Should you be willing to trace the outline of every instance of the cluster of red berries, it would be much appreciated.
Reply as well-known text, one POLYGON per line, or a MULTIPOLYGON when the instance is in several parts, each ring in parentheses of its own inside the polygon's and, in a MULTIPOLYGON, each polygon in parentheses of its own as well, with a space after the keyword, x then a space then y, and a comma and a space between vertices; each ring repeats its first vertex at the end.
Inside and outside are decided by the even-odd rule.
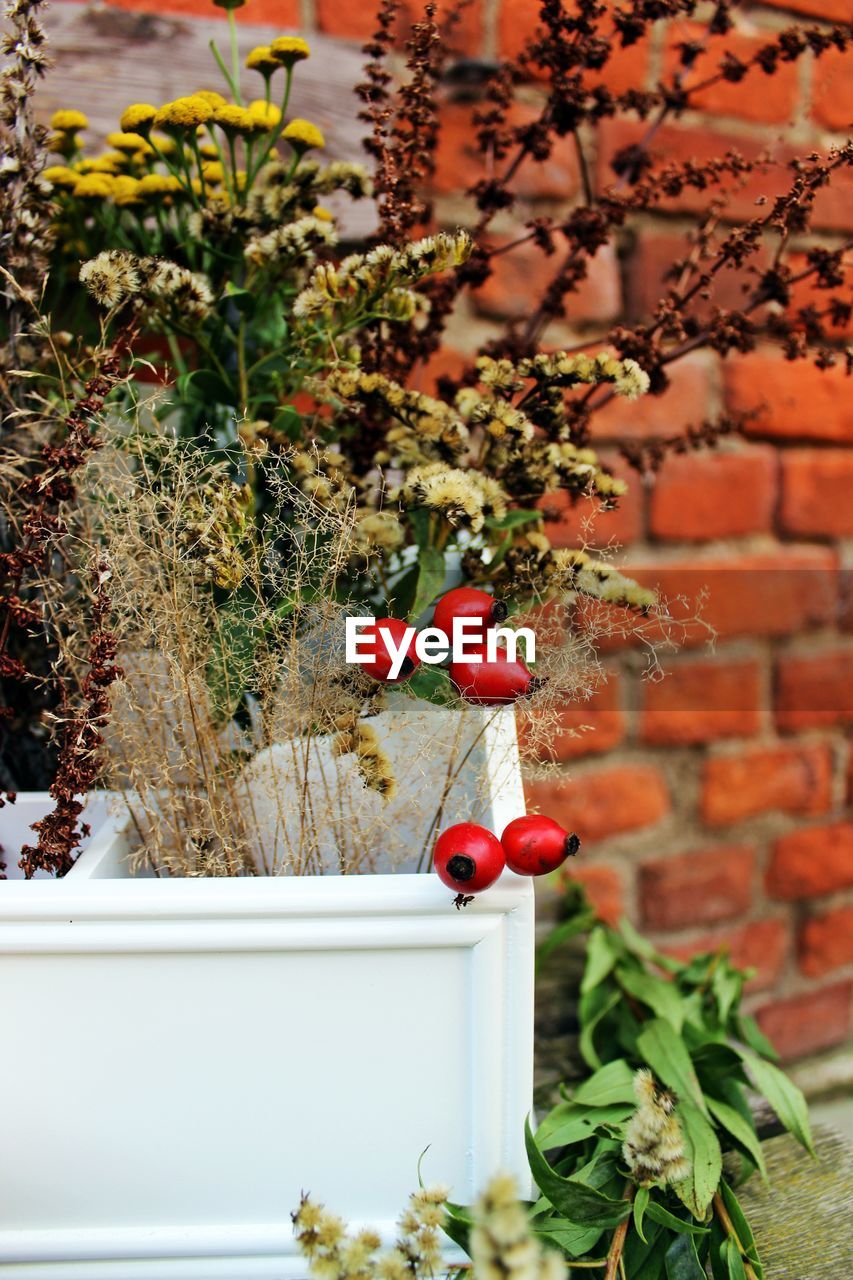
MULTIPOLYGON (((482 643, 474 636, 474 653, 463 661, 451 661, 448 670, 451 681, 461 697, 472 705, 490 706, 508 704, 531 695, 544 684, 543 680, 533 675, 521 659, 510 659, 505 649, 497 648, 494 660, 489 661, 486 649, 486 632, 507 618, 507 606, 485 591, 469 587, 459 587, 445 594, 435 608, 432 627, 442 632, 450 641, 456 617, 480 622, 482 643)), ((374 657, 360 660, 361 667, 375 679, 387 683, 400 683, 410 678, 421 663, 415 649, 415 635, 410 638, 398 675, 392 677, 393 658, 388 645, 389 638, 398 649, 406 640, 407 624, 399 619, 379 618, 363 634, 373 641, 374 657)))
POLYGON ((550 873, 578 851, 580 842, 577 836, 566 831, 554 819, 538 815, 527 815, 513 820, 504 830, 500 840, 486 828, 470 822, 459 823, 449 828, 438 837, 433 852, 433 867, 442 882, 458 892, 454 903, 459 907, 466 905, 473 895, 486 889, 496 882, 506 866, 518 875, 538 876, 550 873))

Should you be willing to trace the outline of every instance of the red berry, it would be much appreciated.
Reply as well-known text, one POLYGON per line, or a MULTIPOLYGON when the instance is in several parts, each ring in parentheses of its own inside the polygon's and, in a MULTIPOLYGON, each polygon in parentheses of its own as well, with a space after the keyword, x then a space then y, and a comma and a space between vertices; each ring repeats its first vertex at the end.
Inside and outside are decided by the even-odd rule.
POLYGON ((400 683, 410 678, 421 662, 415 651, 416 634, 412 634, 406 649, 399 672, 392 678, 391 673, 395 658, 390 650, 388 640, 392 641, 396 653, 404 641, 409 623, 393 618, 374 619, 370 626, 363 629, 360 636, 360 645, 369 652, 373 651, 374 657, 358 659, 361 667, 376 680, 391 683, 400 683))
POLYGON ((501 837, 501 842, 508 867, 517 874, 534 876, 547 874, 561 865, 567 857, 576 855, 580 843, 576 835, 571 835, 551 818, 538 815, 526 815, 513 820, 505 829, 501 837))
POLYGON ((489 663, 484 645, 472 658, 450 664, 449 670, 450 678, 462 698, 469 703, 476 705, 491 706, 512 703, 521 698, 529 697, 544 685, 545 681, 532 675, 524 662, 519 659, 509 660, 505 649, 498 649, 495 661, 489 663))
POLYGON ((483 827, 469 822, 463 822, 450 827, 440 835, 435 844, 433 855, 434 870, 445 885, 454 890, 461 896, 478 893, 490 887, 501 875, 505 865, 504 851, 500 842, 495 835, 483 827))
MULTIPOLYGON (((483 632, 506 619, 508 612, 506 604, 485 591, 470 587, 457 587, 446 593, 439 601, 435 608, 432 625, 442 631, 451 639, 454 618, 474 619, 481 623, 483 632)), ((472 637, 476 636, 476 632, 472 628, 470 633, 472 637)))

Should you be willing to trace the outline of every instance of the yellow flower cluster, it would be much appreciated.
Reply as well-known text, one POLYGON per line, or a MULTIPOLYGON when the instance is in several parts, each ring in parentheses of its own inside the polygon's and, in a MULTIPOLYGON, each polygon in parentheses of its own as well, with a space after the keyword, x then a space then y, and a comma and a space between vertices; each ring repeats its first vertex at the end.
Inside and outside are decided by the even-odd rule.
POLYGON ((569 354, 565 352, 556 352, 552 354, 539 354, 531 359, 520 361, 517 367, 521 376, 563 385, 612 383, 617 394, 629 399, 634 399, 646 393, 649 388, 649 377, 633 359, 621 360, 605 352, 592 356, 584 354, 569 354))
POLYGON ((441 1231, 445 1216, 444 1205, 450 1193, 445 1187, 423 1187, 413 1194, 398 1223, 398 1238, 394 1247, 377 1256, 382 1241, 377 1233, 368 1229, 351 1236, 340 1218, 330 1213, 321 1205, 304 1196, 292 1218, 297 1246, 308 1262, 310 1274, 318 1280, 433 1280, 442 1270, 441 1231))
POLYGON ((464 526, 476 534, 483 529, 487 518, 503 521, 508 509, 508 497, 497 480, 481 471, 456 468, 440 462, 412 467, 397 494, 404 508, 424 508, 439 512, 452 527, 464 526))
POLYGON ((248 55, 245 62, 246 69, 258 71, 267 78, 280 67, 291 68, 296 62, 310 57, 310 48, 306 41, 299 37, 282 36, 276 38, 268 45, 256 46, 248 55))
POLYGON ((209 121, 214 114, 215 109, 204 95, 198 93, 165 103, 157 110, 153 120, 155 126, 177 132, 187 132, 195 129, 209 121))

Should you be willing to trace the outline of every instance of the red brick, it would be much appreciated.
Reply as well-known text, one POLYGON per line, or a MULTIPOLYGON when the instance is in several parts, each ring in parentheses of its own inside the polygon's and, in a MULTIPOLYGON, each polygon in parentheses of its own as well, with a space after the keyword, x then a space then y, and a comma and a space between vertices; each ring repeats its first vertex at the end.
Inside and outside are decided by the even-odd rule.
POLYGON ((547 742, 537 741, 535 734, 525 730, 523 719, 518 726, 523 750, 531 750, 540 760, 563 761, 607 751, 620 744, 625 737, 625 714, 622 708, 622 679, 616 672, 610 672, 588 700, 569 704, 557 710, 558 724, 553 724, 549 721, 547 742))
POLYGON ((756 352, 724 364, 726 398, 729 409, 754 414, 745 425, 746 435, 783 439, 809 439, 853 444, 853 399, 850 395, 850 384, 842 368, 819 370, 807 362, 790 362, 775 354, 756 352))
POLYGON ((656 683, 644 682, 642 689, 643 702, 640 719, 640 737, 646 742, 656 745, 690 745, 726 737, 746 737, 757 733, 761 726, 761 673, 759 663, 753 660, 724 662, 696 661, 679 662, 656 683))
POLYGON ((841 822, 830 825, 796 831, 782 837, 775 842, 766 878, 767 891, 773 897, 786 900, 796 900, 827 895, 853 886, 853 822, 841 822))
POLYGON ((711 389, 710 366, 703 356, 689 356, 669 368, 670 385, 661 396, 647 395, 631 402, 615 397, 592 415, 590 433, 593 439, 631 440, 664 437, 680 433, 687 426, 701 422, 708 414, 711 389))
MULTIPOLYGON (((757 169, 744 180, 724 180, 724 188, 729 196, 725 214, 726 218, 747 219, 755 216, 768 201, 790 189, 792 177, 788 164, 809 148, 799 149, 776 137, 756 139, 715 129, 668 125, 659 129, 650 147, 650 153, 657 169, 668 164, 690 161, 700 164, 722 157, 729 150, 736 151, 749 161, 766 156, 771 164, 757 169)), ((621 118, 602 122, 600 127, 596 179, 599 189, 606 190, 617 181, 610 163, 615 153, 642 140, 647 132, 647 124, 621 118)), ((853 179, 848 171, 839 171, 817 197, 813 211, 813 227, 843 229, 849 226, 853 179)), ((680 211, 705 212, 710 193, 690 188, 677 195, 664 197, 657 207, 664 212, 680 211)))
MULTIPOLYGON (((526 243, 494 259, 492 276, 472 295, 478 310, 489 316, 519 319, 529 315, 532 299, 544 293, 557 271, 560 259, 559 255, 547 256, 533 244, 526 243)), ((589 260, 587 276, 565 299, 565 314, 569 324, 600 323, 614 319, 621 311, 621 289, 619 271, 614 247, 608 244, 599 249, 595 256, 589 260)), ((509 242, 508 238, 494 237, 492 243, 498 245, 509 242)))
POLYGON ((846 982, 771 1003, 762 1007, 756 1014, 760 1028, 775 1047, 783 1060, 789 1060, 829 1048, 844 1041, 847 1037, 850 1026, 850 1006, 853 984, 846 982))
MULTIPOLYGON (((333 36, 365 42, 372 37, 377 28, 377 6, 372 3, 342 4, 335 0, 315 0, 318 29, 333 36)), ((442 26, 451 13, 458 14, 458 21, 450 31, 449 46, 453 53, 479 53, 483 37, 483 0, 474 0, 464 8, 446 0, 438 0, 437 22, 442 26)), ((410 38, 413 23, 423 20, 423 4, 415 0, 403 0, 396 27, 396 44, 401 46, 410 38)), ((258 0, 250 0, 249 9, 253 8, 258 0)), ((265 0, 274 5, 278 0, 265 0)))
POLYGON ((751 904, 756 851, 750 846, 723 846, 690 852, 642 864, 639 874, 639 896, 643 926, 654 929, 672 930, 734 918, 745 913, 751 904))
POLYGON ((627 563, 624 571, 647 586, 658 589, 662 598, 668 602, 675 633, 687 644, 707 641, 710 626, 719 638, 785 635, 830 622, 836 614, 838 587, 837 560, 833 552, 819 547, 788 547, 784 551, 713 557, 649 565, 627 563), (690 621, 699 613, 699 622, 690 621))
POLYGON ((581 866, 574 860, 560 871, 560 883, 564 888, 573 883, 579 883, 585 890, 598 918, 613 926, 624 913, 622 877, 615 868, 602 865, 581 866))
POLYGON ((826 812, 831 806, 833 763, 831 749, 822 743, 802 746, 751 750, 744 753, 713 758, 706 761, 703 772, 701 807, 703 821, 709 825, 731 824, 768 811, 815 815, 826 812))
MULTIPOLYGON (((251 0, 250 4, 236 10, 235 15, 238 22, 249 24, 274 24, 279 28, 294 30, 300 27, 299 0, 251 0)), ((170 0, 164 5, 155 0, 109 0, 110 7, 155 13, 159 15, 184 15, 209 19, 227 19, 227 10, 212 5, 211 0, 170 0)))
POLYGON ((832 49, 823 54, 815 63, 813 75, 812 113, 817 121, 828 128, 846 132, 853 126, 853 77, 850 72, 850 53, 832 49))
POLYGON ((707 541, 714 538, 734 537, 771 530, 776 490, 776 460, 774 451, 768 447, 732 452, 703 452, 669 457, 658 472, 650 497, 650 533, 659 539, 707 541))
POLYGON ((761 0, 767 6, 832 21, 845 22, 850 20, 849 0, 761 0))
POLYGON ((853 721, 853 651, 840 650, 827 653, 782 656, 778 661, 776 676, 776 721, 779 728, 788 732, 811 728, 825 728, 853 721))
POLYGON ((737 967, 756 970, 746 984, 746 991, 761 990, 773 986, 780 976, 785 960, 788 943, 788 927, 784 921, 777 919, 760 919, 733 930, 715 931, 683 944, 668 944, 663 947, 665 953, 686 961, 693 955, 711 952, 723 948, 737 967))
POLYGON ((805 449, 789 449, 782 453, 782 498, 780 512, 781 526, 787 533, 829 537, 853 536, 853 451, 805 449))
MULTIPOLYGON (((473 122, 473 114, 478 108, 478 103, 448 102, 441 107, 441 126, 436 154, 436 169, 433 185, 437 192, 454 194, 466 191, 486 175, 486 165, 477 148, 477 127, 473 122)), ((520 166, 513 180, 513 192, 523 199, 569 199, 579 190, 580 180, 576 152, 570 139, 557 139, 548 159, 540 163, 527 159, 520 166)), ((538 117, 538 110, 530 104, 515 102, 508 112, 508 123, 518 126, 527 124, 538 117)))
POLYGON ((670 811, 669 792, 660 770, 648 765, 624 765, 573 776, 569 779, 552 777, 528 782, 526 788, 529 806, 548 815, 579 835, 582 841, 598 841, 610 836, 651 826, 662 820, 670 811))
MULTIPOLYGON (((690 107, 715 115, 733 116, 757 122, 787 122, 795 109, 798 93, 798 69, 795 63, 779 63, 775 75, 769 76, 754 65, 738 85, 724 80, 690 94, 690 107)), ((756 37, 733 31, 719 37, 709 36, 706 25, 688 22, 676 22, 669 25, 664 53, 663 74, 668 79, 681 67, 677 46, 680 42, 700 40, 705 46, 705 52, 698 57, 690 71, 684 74, 682 82, 685 91, 716 74, 723 54, 729 52, 746 64, 768 43, 766 37, 756 37)))
POLYGON ((602 509, 601 499, 583 497, 573 501, 570 495, 563 492, 546 495, 538 504, 545 515, 545 530, 553 546, 560 548, 583 546, 599 548, 624 545, 640 538, 643 532, 643 482, 636 472, 620 456, 604 452, 600 457, 614 474, 628 483, 628 492, 618 499, 618 506, 611 510, 602 509))
POLYGON ((819 977, 853 963, 853 905, 848 905, 812 917, 803 924, 798 941, 798 957, 801 971, 811 977, 819 977))
MULTIPOLYGON (((607 65, 598 73, 586 73, 585 84, 590 88, 603 84, 615 93, 621 93, 630 88, 641 88, 645 86, 648 71, 650 39, 646 37, 624 49, 616 38, 610 40, 611 52, 607 65)), ((540 18, 541 0, 502 0, 499 11, 498 26, 499 53, 503 57, 515 59, 535 37, 542 24, 540 18)), ((546 69, 534 66, 527 70, 534 79, 545 80, 549 77, 546 69)), ((610 37, 613 27, 601 27, 605 35, 610 37)), ((565 0, 563 7, 568 10, 570 4, 565 0)))

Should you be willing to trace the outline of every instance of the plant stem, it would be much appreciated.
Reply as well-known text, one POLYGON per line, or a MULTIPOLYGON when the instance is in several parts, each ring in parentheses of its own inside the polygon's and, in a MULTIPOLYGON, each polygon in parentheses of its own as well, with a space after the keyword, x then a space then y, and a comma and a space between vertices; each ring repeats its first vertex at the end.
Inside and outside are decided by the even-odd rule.
MULTIPOLYGON (((606 1261, 606 1268, 604 1280, 617 1280, 619 1273, 630 1218, 626 1217, 617 1227, 612 1238, 606 1261)), ((633 1200, 636 1192, 636 1186, 631 1182, 627 1182, 623 1198, 630 1204, 633 1200)))
POLYGON ((229 7, 228 12, 229 39, 230 43, 232 68, 231 82, 233 92, 237 105, 242 105, 242 100, 240 88, 240 64, 236 22, 234 9, 229 7))
POLYGON ((712 1201, 714 1210, 722 1226, 737 1248, 748 1280, 757 1280, 756 1274, 749 1260, 746 1252, 722 1198, 718 1191, 714 1196, 712 1201))

